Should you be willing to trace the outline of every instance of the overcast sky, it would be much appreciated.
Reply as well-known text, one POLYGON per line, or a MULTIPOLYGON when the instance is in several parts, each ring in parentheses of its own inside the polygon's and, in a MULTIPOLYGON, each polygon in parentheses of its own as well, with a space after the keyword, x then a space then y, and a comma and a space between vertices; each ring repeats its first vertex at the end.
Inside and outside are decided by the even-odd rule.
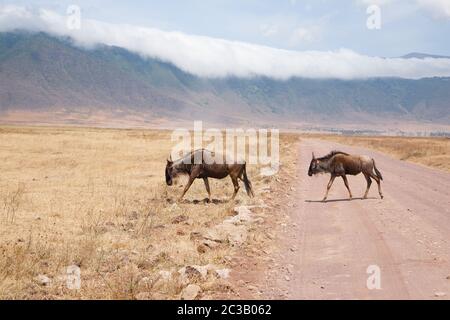
POLYGON ((367 60, 370 56, 387 57, 396 57, 412 52, 422 52, 450 56, 450 0, 239 0, 199 0, 167 1, 139 0, 117 1, 89 0, 53 1, 0 0, 0 31, 7 31, 13 26, 41 29, 63 35, 69 34, 64 28, 67 6, 75 3, 81 8, 82 30, 69 33, 81 43, 103 42, 122 46, 145 55, 154 56, 174 63, 185 70, 197 74, 214 76, 228 74, 246 75, 254 73, 284 77, 317 73, 327 77, 328 68, 335 67, 329 72, 332 77, 352 78, 361 72, 362 76, 387 76, 418 77, 434 75, 450 75, 448 62, 401 64, 395 60, 389 61, 367 60), (367 28, 368 7, 374 3, 380 8, 380 29, 367 28), (226 52, 233 52, 233 58, 226 61, 215 72, 209 69, 214 67, 219 59, 225 59, 226 52), (318 58, 322 63, 309 69, 305 62, 313 63, 318 58), (290 59, 289 63, 282 64, 279 59, 290 59), (364 65, 370 62, 374 70, 364 65), (293 62, 296 67, 290 70, 293 62), (246 65, 240 69, 239 64, 246 65), (190 53, 185 50, 196 50, 190 53))
POLYGON ((169 31, 181 31, 187 33, 248 42, 288 49, 307 50, 334 50, 342 48, 351 49, 363 54, 393 57, 416 51, 450 55, 450 0, 267 0, 167 0, 163 1, 145 0, 112 1, 96 0, 62 0, 54 1, 0 0, 0 3, 22 5, 52 9, 63 14, 69 4, 78 4, 86 18, 90 18, 113 23, 124 23, 161 29, 169 31), (366 26, 368 5, 376 3, 381 6, 381 30, 369 30, 366 26))

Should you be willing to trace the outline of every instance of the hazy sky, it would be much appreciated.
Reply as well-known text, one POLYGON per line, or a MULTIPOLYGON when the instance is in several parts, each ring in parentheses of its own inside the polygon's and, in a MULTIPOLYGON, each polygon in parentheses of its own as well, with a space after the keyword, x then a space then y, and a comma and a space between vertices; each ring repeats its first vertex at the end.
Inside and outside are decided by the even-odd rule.
POLYGON ((241 76, 263 75, 283 79, 295 76, 319 78, 341 78, 346 79, 376 77, 391 77, 418 78, 436 76, 450 76, 450 59, 405 60, 393 58, 412 52, 421 52, 450 56, 450 0, 316 0, 312 1, 288 0, 273 1, 265 0, 244 0, 238 1, 224 0, 146 1, 136 0, 116 2, 97 0, 63 1, 14 1, 0 0, 0 31, 9 31, 19 28, 72 37, 79 45, 90 46, 101 43, 123 47, 145 56, 156 58, 173 63, 185 71, 202 76, 221 77, 230 75, 241 76), (68 28, 67 6, 74 4, 81 8, 81 27, 77 29, 68 28), (368 29, 368 18, 372 26, 378 25, 379 29, 368 29))
POLYGON ((84 17, 114 23, 123 23, 156 28, 168 31, 180 31, 186 33, 261 44, 279 48, 299 50, 336 50, 342 48, 350 49, 363 54, 393 57, 416 51, 438 54, 450 55, 450 0, 267 0, 167 0, 163 1, 147 0, 110 1, 98 0, 64 0, 60 1, 42 0, 35 1, 23 0, 10 1, 0 0, 0 4, 26 5, 37 8, 47 8, 63 14, 70 3, 80 5, 84 17), (381 30, 369 30, 366 26, 366 21, 369 16, 366 11, 370 4, 379 4, 381 9, 381 30))

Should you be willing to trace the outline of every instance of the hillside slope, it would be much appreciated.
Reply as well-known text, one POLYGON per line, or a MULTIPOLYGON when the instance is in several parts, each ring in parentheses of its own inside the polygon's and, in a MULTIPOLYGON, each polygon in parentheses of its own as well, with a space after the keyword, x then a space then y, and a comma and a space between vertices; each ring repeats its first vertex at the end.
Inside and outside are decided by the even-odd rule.
POLYGON ((338 80, 319 80, 298 78, 282 81, 261 77, 212 79, 200 78, 186 73, 171 64, 154 59, 147 59, 121 48, 104 46, 88 49, 78 48, 68 39, 60 39, 41 33, 35 34, 16 32, 12 33, 0 33, 0 113, 4 114, 13 111, 57 111, 71 113, 100 111, 117 115, 134 114, 144 115, 148 119, 159 118, 183 120, 200 119, 224 122, 251 121, 256 119, 262 121, 333 121, 337 123, 343 122, 375 120, 381 122, 388 117, 393 119, 424 122, 431 121, 450 125, 450 78, 432 78, 417 80, 396 79, 338 80))

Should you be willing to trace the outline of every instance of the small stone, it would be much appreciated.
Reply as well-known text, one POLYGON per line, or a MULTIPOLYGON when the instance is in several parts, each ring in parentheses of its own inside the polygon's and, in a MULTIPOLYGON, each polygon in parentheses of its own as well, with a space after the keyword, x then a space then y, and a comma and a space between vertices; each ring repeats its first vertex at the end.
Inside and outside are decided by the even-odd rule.
POLYGON ((187 221, 189 218, 187 216, 181 215, 176 217, 172 220, 172 224, 177 224, 187 221))
POLYGON ((197 247, 197 251, 202 254, 206 253, 208 249, 208 247, 206 245, 202 244, 201 244, 197 247))
POLYGON ((177 271, 180 275, 182 283, 186 284, 190 282, 196 281, 202 279, 202 280, 206 279, 207 275, 208 275, 208 271, 211 267, 210 265, 202 266, 192 265, 194 266, 187 266, 182 268, 177 271))
POLYGON ((152 279, 149 277, 144 277, 139 281, 139 285, 147 286, 151 284, 152 283, 152 279))
POLYGON ((224 223, 218 225, 211 229, 207 231, 204 237, 205 239, 220 243, 228 241, 232 245, 240 246, 247 241, 247 228, 244 226, 237 226, 231 223, 222 222, 224 223))
POLYGON ((48 276, 44 275, 40 274, 42 275, 39 275, 35 278, 38 283, 42 286, 47 286, 51 284, 51 280, 48 276))
POLYGON ((195 241, 193 240, 198 240, 203 238, 202 234, 199 232, 191 232, 190 235, 190 240, 195 241))
POLYGON ((222 279, 226 279, 229 278, 230 270, 231 269, 219 269, 214 271, 216 272, 216 273, 218 277, 222 279))
POLYGON ((290 281, 291 280, 289 276, 286 275, 285 278, 286 281, 290 281))
POLYGON ((289 273, 289 274, 293 274, 294 272, 294 266, 292 264, 288 264, 286 268, 289 273))
POLYGON ((442 297, 446 296, 446 293, 444 292, 435 292, 435 297, 442 297))
POLYGON ((191 284, 182 290, 181 297, 182 300, 193 300, 197 298, 201 290, 201 289, 198 285, 192 284, 191 284))
POLYGON ((161 279, 166 280, 171 280, 172 276, 172 272, 165 270, 161 270, 160 272, 159 270, 159 274, 161 278, 161 279))
POLYGON ((240 206, 234 208, 234 211, 237 215, 233 217, 226 220, 228 222, 236 224, 253 221, 251 216, 252 212, 250 211, 250 207, 246 206, 240 206))
POLYGON ((214 241, 208 240, 204 240, 202 244, 207 247, 211 249, 217 248, 220 244, 214 241))

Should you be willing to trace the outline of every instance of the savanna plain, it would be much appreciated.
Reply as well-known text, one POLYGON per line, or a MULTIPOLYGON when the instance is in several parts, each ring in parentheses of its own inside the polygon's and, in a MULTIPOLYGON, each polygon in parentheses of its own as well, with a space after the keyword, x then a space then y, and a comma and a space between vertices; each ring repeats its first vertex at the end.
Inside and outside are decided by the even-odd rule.
MULTIPOLYGON (((280 136, 281 166, 277 176, 264 176, 257 165, 246 167, 256 195, 255 199, 248 198, 242 185, 235 202, 229 201, 233 188, 230 178, 220 181, 210 180, 213 202, 206 201, 207 195, 202 181, 197 180, 187 194, 184 201, 177 201, 187 178, 181 178, 172 188, 166 185, 164 175, 166 160, 173 145, 170 131, 134 129, 129 130, 57 127, 0 127, 0 299, 172 299, 189 298, 206 299, 223 295, 234 296, 236 283, 230 278, 236 266, 235 258, 248 250, 257 254, 276 245, 276 222, 281 223, 283 216, 282 208, 274 202, 288 190, 293 173, 306 174, 307 167, 298 172, 296 161, 299 141, 307 136, 287 133, 280 136), (245 208, 252 208, 252 224, 238 224, 235 229, 222 236, 218 227, 238 215, 245 221, 245 208), (77 289, 67 287, 67 271, 70 266, 80 268, 81 286, 77 289)), ((416 138, 315 136, 313 138, 376 149, 399 159, 411 161, 450 172, 450 141, 444 138, 416 138)))

